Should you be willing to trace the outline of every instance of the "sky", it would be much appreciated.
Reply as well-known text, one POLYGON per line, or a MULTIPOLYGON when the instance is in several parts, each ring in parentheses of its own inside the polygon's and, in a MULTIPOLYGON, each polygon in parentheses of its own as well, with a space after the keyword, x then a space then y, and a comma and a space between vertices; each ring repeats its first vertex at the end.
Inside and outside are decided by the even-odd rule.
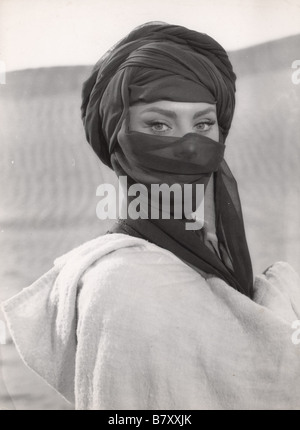
POLYGON ((233 50, 300 33, 300 0, 0 0, 0 62, 5 65, 7 71, 20 69, 61 65, 94 64, 102 54, 137 25, 153 20, 182 25, 201 32, 207 33, 214 38, 227 50, 233 50))

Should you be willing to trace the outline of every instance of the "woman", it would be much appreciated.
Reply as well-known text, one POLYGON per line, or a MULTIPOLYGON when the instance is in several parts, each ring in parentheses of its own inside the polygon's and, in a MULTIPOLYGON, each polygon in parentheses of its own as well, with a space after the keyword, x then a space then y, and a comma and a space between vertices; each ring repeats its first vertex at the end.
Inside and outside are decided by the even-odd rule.
POLYGON ((252 271, 236 183, 224 159, 225 142, 233 117, 235 98, 235 76, 225 50, 209 36, 178 26, 161 23, 149 23, 134 30, 110 50, 97 64, 83 88, 82 116, 88 141, 102 162, 127 179, 128 202, 123 209, 124 217, 105 235, 87 243, 56 260, 53 269, 31 286, 3 305, 13 338, 24 361, 78 409, 298 409, 300 404, 300 348, 293 342, 291 324, 300 318, 300 293, 298 276, 287 263, 276 263, 253 281, 252 271), (173 193, 168 215, 164 199, 152 199, 154 185, 178 185, 185 201, 173 193), (140 196, 138 208, 129 192, 131 185, 138 185, 140 196), (204 199, 199 198, 199 185, 204 187, 204 199), (130 207, 136 207, 135 215, 130 217, 130 207), (186 196, 187 185, 192 186, 186 196), (204 203, 204 221, 201 209, 204 203))

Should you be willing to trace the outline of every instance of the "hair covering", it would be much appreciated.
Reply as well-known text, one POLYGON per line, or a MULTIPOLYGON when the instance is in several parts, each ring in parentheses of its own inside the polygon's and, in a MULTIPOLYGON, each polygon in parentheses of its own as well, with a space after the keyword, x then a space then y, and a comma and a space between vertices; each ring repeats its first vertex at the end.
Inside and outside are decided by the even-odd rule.
POLYGON ((164 88, 164 83, 168 81, 170 90, 167 98, 165 93, 160 94, 160 99, 174 100, 174 88, 176 88, 176 101, 198 101, 199 88, 217 103, 217 115, 220 128, 225 140, 229 130, 234 112, 235 100, 235 82, 236 78, 226 52, 216 41, 209 36, 180 26, 161 23, 149 23, 135 29, 126 37, 118 43, 96 63, 90 76, 83 85, 81 109, 87 140, 103 163, 111 167, 110 156, 117 142, 117 135, 120 129, 131 97, 133 102, 140 100, 147 102, 153 101, 153 95, 157 101, 157 88, 164 88), (143 91, 150 82, 155 82, 156 87, 148 93, 143 91), (181 85, 174 85, 170 79, 181 79, 181 83, 185 82, 185 88, 181 85), (187 80, 191 84, 187 92, 187 80), (196 92, 192 91, 197 88, 196 92))
POLYGON ((214 192, 216 227, 218 243, 218 253, 209 248, 200 234, 186 230, 182 219, 129 219, 115 227, 112 231, 123 232, 145 238, 169 250, 196 269, 219 276, 235 289, 251 297, 253 281, 252 268, 246 240, 239 197, 236 183, 223 157, 225 147, 224 143, 231 125, 235 103, 235 75, 225 50, 213 39, 207 35, 179 26, 162 23, 149 23, 134 30, 110 50, 95 66, 91 75, 82 87, 82 117, 88 141, 100 159, 120 176, 127 175, 130 184, 141 183, 148 186, 152 183, 207 185, 209 179, 213 174, 215 186, 214 192), (203 102, 215 104, 220 134, 219 142, 213 141, 206 136, 190 133, 180 138, 150 135, 128 130, 129 105, 140 102, 149 103, 159 100, 166 100, 182 102, 203 102))

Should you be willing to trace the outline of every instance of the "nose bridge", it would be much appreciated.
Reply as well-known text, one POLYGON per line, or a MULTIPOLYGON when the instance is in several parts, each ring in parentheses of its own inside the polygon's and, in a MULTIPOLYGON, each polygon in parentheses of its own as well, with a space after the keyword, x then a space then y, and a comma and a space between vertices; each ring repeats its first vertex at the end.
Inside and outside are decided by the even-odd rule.
POLYGON ((179 118, 178 121, 178 133, 180 136, 181 137, 185 135, 186 134, 193 132, 193 125, 191 121, 190 116, 186 113, 182 113, 179 118))

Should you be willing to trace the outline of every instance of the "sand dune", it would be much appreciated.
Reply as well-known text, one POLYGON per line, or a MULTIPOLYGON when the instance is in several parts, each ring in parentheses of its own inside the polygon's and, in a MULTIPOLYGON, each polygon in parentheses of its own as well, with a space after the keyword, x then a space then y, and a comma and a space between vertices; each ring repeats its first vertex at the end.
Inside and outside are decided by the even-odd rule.
MULTIPOLYGON (((97 202, 95 191, 99 183, 115 181, 114 175, 100 164, 86 143, 80 117, 80 94, 82 82, 88 75, 91 68, 87 66, 32 69, 8 73, 7 84, 0 87, 0 140, 1 144, 0 173, 1 199, 0 214, 1 262, 0 272, 1 280, 0 300, 7 298, 32 282, 50 267, 54 258, 80 243, 105 232, 111 223, 99 221, 96 217, 95 210, 97 202)), ((299 173, 300 159, 300 134, 299 119, 300 85, 293 85, 291 63, 298 58, 300 35, 230 53, 238 77, 236 114, 227 143, 226 158, 238 181, 243 205, 246 227, 255 273, 260 272, 277 260, 288 260, 300 273, 300 231, 299 227, 300 189, 299 173)), ((67 408, 66 404, 22 364, 11 344, 1 346, 3 364, 0 376, 0 408, 54 409, 67 408)))

